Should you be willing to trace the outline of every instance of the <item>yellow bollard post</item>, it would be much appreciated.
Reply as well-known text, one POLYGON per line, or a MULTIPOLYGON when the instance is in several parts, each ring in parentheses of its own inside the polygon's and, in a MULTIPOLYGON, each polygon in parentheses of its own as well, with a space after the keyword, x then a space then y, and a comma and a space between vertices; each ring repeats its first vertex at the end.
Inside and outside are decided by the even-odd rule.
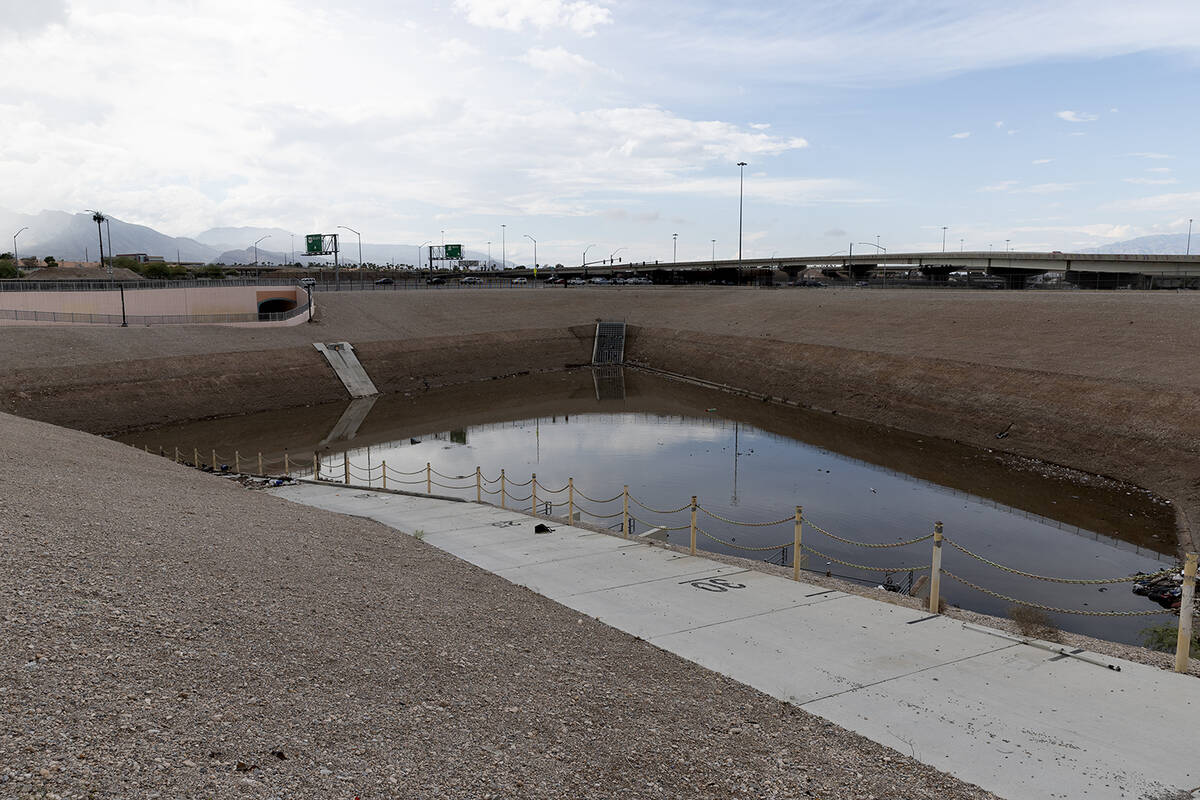
POLYGON ((263 458, 260 450, 258 453, 258 476, 265 476, 263 458))
POLYGON ((630 521, 629 510, 629 492, 628 485, 624 485, 623 490, 623 505, 622 528, 623 538, 628 538, 629 534, 630 521))
POLYGON ((793 581, 799 581, 800 577, 800 573, 802 538, 802 507, 798 505, 795 509, 794 534, 793 575, 793 581))
POLYGON ((235 449, 235 472, 241 474, 240 459, 240 452, 235 449))
POLYGON ((386 490, 387 488, 387 473, 386 460, 381 461, 382 488, 386 490))
POLYGON ((284 473, 286 477, 290 477, 290 469, 289 456, 287 452, 285 451, 283 462, 284 462, 284 473))
POLYGON ((217 458, 215 450, 211 450, 211 465, 214 472, 218 470, 217 458))
POLYGON ((1198 555, 1194 553, 1187 553, 1186 557, 1180 607, 1175 666, 1175 672, 1183 673, 1187 671, 1190 654, 1190 648, 1192 636, 1192 625, 1194 609, 1195 581, 1197 570, 1198 555))
POLYGON ((343 482, 346 486, 350 484, 350 465, 348 451, 344 451, 344 464, 343 462, 344 470, 343 482))
POLYGON ((575 524, 574 498, 573 477, 568 477, 568 524, 575 524))
POLYGON ((696 554, 696 538, 697 500, 697 496, 692 496, 691 501, 690 539, 690 554, 696 554))
POLYGON ((506 481, 505 470, 502 468, 500 472, 500 483, 501 507, 506 509, 506 481))
POLYGON ((935 526, 932 560, 931 564, 929 609, 930 613, 940 613, 940 582, 942 555, 943 526, 941 521, 936 521, 935 526))
POLYGON ((427 462, 426 472, 427 482, 427 494, 431 494, 431 466, 430 462, 427 462))
POLYGON ((149 454, 149 449, 148 444, 145 444, 144 446, 144 450, 146 454, 149 454))
POLYGON ((174 447, 175 455, 175 462, 177 465, 180 461, 180 452, 178 447, 174 447))
POLYGON ((194 447, 194 454, 193 465, 198 469, 201 465, 198 449, 194 447))
POLYGON ((476 501, 477 503, 481 502, 482 493, 481 490, 481 470, 479 466, 477 466, 475 471, 476 487, 476 501))

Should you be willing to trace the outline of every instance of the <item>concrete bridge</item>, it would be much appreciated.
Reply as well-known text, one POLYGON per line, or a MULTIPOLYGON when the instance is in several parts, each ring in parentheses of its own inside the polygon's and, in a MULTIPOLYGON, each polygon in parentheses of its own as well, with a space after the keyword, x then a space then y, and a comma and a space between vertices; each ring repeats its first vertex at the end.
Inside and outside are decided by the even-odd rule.
POLYGON ((685 272, 707 271, 719 276, 760 271, 782 271, 794 276, 807 269, 818 268, 828 276, 851 280, 863 280, 880 273, 911 278, 945 281, 953 271, 981 272, 1003 279, 1006 286, 1019 288, 1031 277, 1051 272, 1062 272, 1068 281, 1088 285, 1111 286, 1184 285, 1200 282, 1200 255, 1087 254, 1057 252, 1029 252, 961 251, 951 252, 876 253, 716 260, 677 262, 634 262, 611 264, 606 262, 562 268, 554 273, 565 275, 607 275, 611 273, 645 272, 653 270, 685 272))

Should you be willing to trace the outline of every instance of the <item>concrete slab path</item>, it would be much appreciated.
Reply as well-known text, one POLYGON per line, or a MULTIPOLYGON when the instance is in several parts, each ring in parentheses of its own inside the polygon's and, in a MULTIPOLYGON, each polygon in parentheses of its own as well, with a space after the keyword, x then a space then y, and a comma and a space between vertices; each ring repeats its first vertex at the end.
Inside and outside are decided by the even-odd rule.
POLYGON ((1043 798, 1172 798, 1189 796, 1200 784, 1200 768, 1190 736, 1200 705, 1200 681, 1131 662, 1096 656, 1120 671, 1011 641, 946 618, 604 534, 546 521, 553 533, 534 534, 535 517, 490 506, 326 485, 303 484, 271 490, 287 500, 372 519, 406 533, 421 531, 425 542, 549 598, 954 775, 1012 800, 1043 798))

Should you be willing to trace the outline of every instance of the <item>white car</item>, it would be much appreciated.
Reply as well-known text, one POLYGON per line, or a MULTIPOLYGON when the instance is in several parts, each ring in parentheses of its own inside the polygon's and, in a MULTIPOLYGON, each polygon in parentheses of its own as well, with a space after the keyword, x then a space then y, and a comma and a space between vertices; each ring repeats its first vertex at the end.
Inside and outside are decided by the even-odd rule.
POLYGON ((511 280, 511 285, 526 285, 528 280, 524 277, 516 277, 511 280))
POLYGON ((311 277, 302 277, 298 282, 300 286, 308 287, 316 284, 317 282, 315 278, 311 277))

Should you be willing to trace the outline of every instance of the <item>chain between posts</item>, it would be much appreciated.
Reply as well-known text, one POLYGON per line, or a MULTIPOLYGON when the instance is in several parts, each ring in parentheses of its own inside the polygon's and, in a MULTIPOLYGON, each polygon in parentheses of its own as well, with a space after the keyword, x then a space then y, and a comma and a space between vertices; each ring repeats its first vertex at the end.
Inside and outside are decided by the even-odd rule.
POLYGON ((668 510, 661 510, 653 508, 641 502, 634 495, 629 495, 628 499, 638 506, 649 512, 666 515, 669 514, 679 513, 688 510, 690 507, 690 503, 684 505, 676 509, 668 510))
POLYGON ((824 529, 810 520, 806 520, 807 524, 813 529, 829 538, 842 543, 854 546, 866 548, 876 548, 880 549, 902 547, 922 542, 933 538, 933 534, 928 534, 904 541, 892 543, 867 543, 843 538, 833 534, 824 529))
POLYGON ((1174 568, 1147 575, 1137 575, 1108 579, 1101 578, 1095 579, 1074 579, 1044 576, 1023 571, 1000 564, 971 551, 946 536, 943 540, 966 555, 990 566, 1008 573, 1042 581, 1065 584, 1082 585, 1112 584, 1130 582, 1158 577, 1175 572, 1174 568))
POLYGON ((806 544, 802 544, 802 549, 830 562, 837 563, 844 566, 870 571, 885 573, 904 572, 908 571, 917 572, 924 571, 930 569, 929 565, 906 566, 885 568, 859 564, 842 560, 824 553, 806 544))
POLYGON ((794 516, 789 516, 778 520, 766 522, 742 522, 726 518, 710 511, 701 506, 697 506, 697 509, 708 516, 726 523, 744 527, 767 527, 779 525, 794 521, 794 516))
POLYGON ((698 527, 696 531, 705 537, 715 542, 734 549, 750 552, 762 552, 779 550, 793 543, 791 541, 780 544, 765 546, 747 546, 741 545, 721 539, 698 527))
POLYGON ((1056 607, 1030 602, 1002 594, 986 588, 965 579, 943 568, 940 572, 964 585, 995 598, 1021 605, 1059 613, 1087 616, 1128 617, 1153 616, 1170 612, 1164 609, 1148 611, 1089 611, 1056 607))

